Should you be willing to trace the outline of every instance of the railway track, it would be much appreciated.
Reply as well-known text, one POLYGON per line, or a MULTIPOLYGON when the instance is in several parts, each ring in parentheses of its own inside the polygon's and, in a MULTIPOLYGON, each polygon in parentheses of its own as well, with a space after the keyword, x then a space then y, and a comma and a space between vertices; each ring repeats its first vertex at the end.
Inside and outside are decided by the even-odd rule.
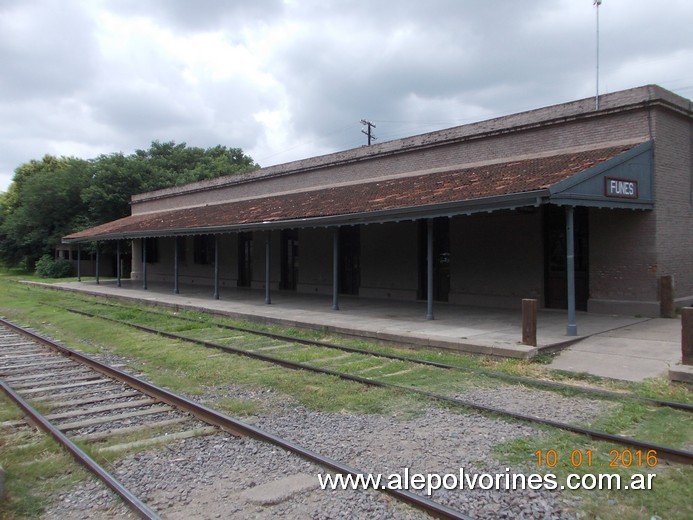
MULTIPOLYGON (((0 383, 5 393, 13 399, 35 423, 60 443, 83 465, 123 499, 136 514, 143 518, 158 518, 157 514, 128 490, 77 446, 76 442, 87 444, 95 451, 116 451, 212 433, 223 430, 237 436, 247 436, 272 444, 337 473, 356 476, 365 473, 343 463, 307 449, 293 442, 232 418, 63 346, 45 337, 0 318, 0 383), (117 440, 143 430, 157 434, 130 442, 117 440), (52 409, 45 417, 33 408, 38 402, 52 409)), ((468 519, 468 515, 406 490, 379 489, 437 518, 468 519)), ((22 427, 18 422, 7 422, 4 427, 22 427)))
MULTIPOLYGON (((461 371, 472 374, 499 380, 509 383, 554 391, 575 393, 609 399, 627 399, 649 405, 681 410, 689 412, 693 411, 693 404, 675 401, 643 397, 629 392, 619 392, 552 381, 502 373, 500 372, 475 368, 393 354, 378 352, 321 341, 293 337, 276 333, 237 326, 216 322, 207 322, 208 325, 227 330, 269 338, 281 342, 320 347, 347 353, 360 354, 394 361, 398 361, 448 370, 461 371)), ((153 315, 171 318, 171 314, 148 309, 142 312, 153 315)), ((174 319, 199 324, 198 320, 177 314, 174 319)), ((98 302, 98 305, 119 309, 124 307, 112 303, 98 302)), ((100 316, 96 313, 83 311, 75 309, 67 309, 71 312, 81 312, 88 316, 100 316)))
MULTIPOLYGON (((384 365, 372 364, 372 359, 377 359, 377 355, 367 352, 371 365, 361 358, 366 355, 362 352, 353 352, 346 355, 326 355, 323 350, 308 351, 311 347, 303 340, 285 337, 270 337, 265 333, 240 331, 238 336, 228 336, 216 342, 194 337, 192 333, 202 336, 210 336, 210 328, 188 330, 188 335, 183 335, 76 309, 67 309, 85 316, 102 319, 168 338, 184 341, 233 354, 260 360, 294 370, 304 370, 332 376, 366 385, 405 392, 452 405, 536 424, 540 424, 586 436, 590 438, 645 451, 654 450, 660 458, 688 465, 693 464, 693 452, 628 437, 608 433, 558 421, 485 405, 468 400, 443 395, 387 382, 385 378, 399 375, 411 369, 411 365, 415 361, 397 359, 395 363, 384 365), (328 368, 335 365, 353 368, 349 372, 328 368), (370 373, 379 373, 378 379, 366 376, 370 373), (280 351, 284 357, 277 356, 280 351)), ((681 406, 683 410, 690 411, 689 406, 681 406)))

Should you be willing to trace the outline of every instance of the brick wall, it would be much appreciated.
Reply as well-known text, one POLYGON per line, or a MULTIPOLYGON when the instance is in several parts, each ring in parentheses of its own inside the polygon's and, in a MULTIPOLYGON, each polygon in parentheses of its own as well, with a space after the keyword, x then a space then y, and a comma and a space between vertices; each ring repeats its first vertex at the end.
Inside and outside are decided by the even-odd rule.
POLYGON ((488 215, 478 215, 453 218, 451 222, 451 284, 450 301, 454 303, 519 308, 522 298, 536 298, 543 302, 544 295, 543 242, 542 211, 538 208, 525 212, 500 212, 488 215))
POLYGON ((693 303, 693 133, 693 123, 690 119, 669 111, 658 109, 653 112, 653 127, 656 138, 655 155, 655 183, 654 187, 656 203, 654 214, 656 223, 656 232, 655 237, 657 254, 656 271, 657 275, 673 275, 675 282, 675 297, 683 300, 680 305, 693 303))
POLYGON ((588 310, 595 311, 649 315, 656 314, 658 308, 656 287, 657 283, 656 267, 657 257, 654 240, 656 221, 652 212, 642 211, 602 209, 590 209, 589 214, 589 265, 590 297, 588 301, 588 310), (619 302, 620 309, 608 305, 615 305, 614 300, 619 302), (639 302, 636 309, 635 302, 639 302))
POLYGON ((366 297, 416 299, 418 286, 418 225, 414 222, 404 222, 402 223, 363 226, 361 230, 361 285, 359 294, 366 297))
POLYGON ((318 294, 332 294, 332 253, 333 249, 332 229, 319 228, 299 230, 299 252, 300 264, 297 291, 318 294))

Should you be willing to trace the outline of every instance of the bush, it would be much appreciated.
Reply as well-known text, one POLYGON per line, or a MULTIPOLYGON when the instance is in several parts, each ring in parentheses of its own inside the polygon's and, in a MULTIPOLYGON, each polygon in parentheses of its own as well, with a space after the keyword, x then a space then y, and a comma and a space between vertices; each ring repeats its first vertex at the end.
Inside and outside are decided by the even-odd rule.
POLYGON ((63 278, 71 276, 72 272, 72 264, 67 260, 62 258, 55 260, 49 255, 44 255, 36 264, 35 272, 38 277, 45 278, 63 278))

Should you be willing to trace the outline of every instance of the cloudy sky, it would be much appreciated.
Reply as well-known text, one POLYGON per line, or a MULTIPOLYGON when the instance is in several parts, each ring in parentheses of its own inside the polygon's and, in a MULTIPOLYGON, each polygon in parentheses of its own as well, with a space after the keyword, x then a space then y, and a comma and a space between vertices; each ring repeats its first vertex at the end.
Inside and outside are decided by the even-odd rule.
MULTIPOLYGON (((189 145, 239 147, 264 166, 365 145, 360 119, 371 119, 379 142, 595 95, 597 12, 592 0, 179 0, 0 0, 0 192, 7 189, 16 166, 47 154, 84 158, 148 148, 153 140, 185 142, 189 145)), ((686 0, 605 0, 599 9, 601 93, 655 83, 686 97, 693 98, 693 2, 686 0)))

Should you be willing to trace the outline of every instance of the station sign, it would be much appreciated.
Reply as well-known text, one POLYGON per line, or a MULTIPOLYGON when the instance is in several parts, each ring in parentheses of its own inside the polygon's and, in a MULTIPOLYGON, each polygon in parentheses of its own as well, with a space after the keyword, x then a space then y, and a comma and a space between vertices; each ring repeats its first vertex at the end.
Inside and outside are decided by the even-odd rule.
POLYGON ((635 199, 639 198, 638 189, 638 181, 631 179, 625 179, 610 177, 604 177, 604 193, 606 197, 624 198, 631 199, 635 199))

